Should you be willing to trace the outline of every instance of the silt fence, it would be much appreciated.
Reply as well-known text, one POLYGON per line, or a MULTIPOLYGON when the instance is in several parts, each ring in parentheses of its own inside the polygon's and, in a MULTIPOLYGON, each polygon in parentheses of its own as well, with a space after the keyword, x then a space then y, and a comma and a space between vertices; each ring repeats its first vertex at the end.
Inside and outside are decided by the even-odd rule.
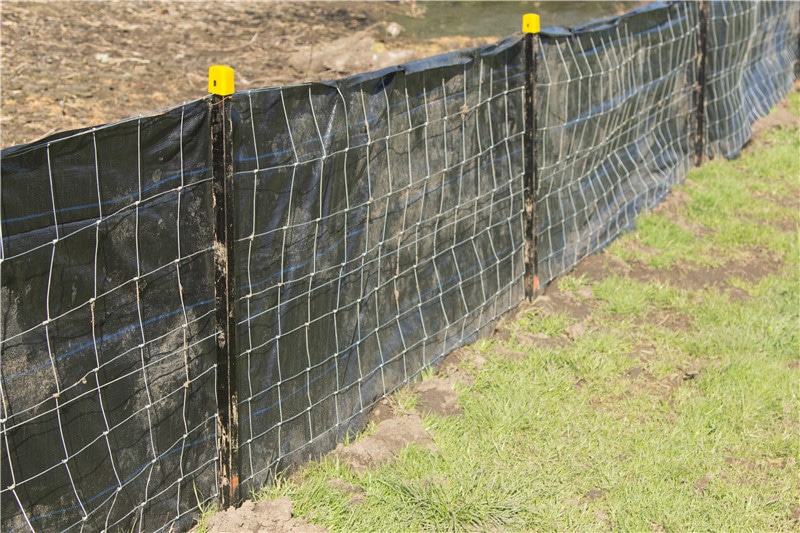
POLYGON ((0 527, 3 531, 186 531, 203 505, 231 505, 279 471, 322 454, 363 427, 371 406, 455 349, 492 331, 497 319, 633 225, 636 214, 657 204, 691 167, 716 156, 735 157, 749 138, 751 125, 792 88, 797 60, 800 4, 789 2, 673 2, 650 4, 625 15, 569 29, 555 28, 336 81, 210 96, 146 116, 55 136, 2 151, 0 163, 0 527))

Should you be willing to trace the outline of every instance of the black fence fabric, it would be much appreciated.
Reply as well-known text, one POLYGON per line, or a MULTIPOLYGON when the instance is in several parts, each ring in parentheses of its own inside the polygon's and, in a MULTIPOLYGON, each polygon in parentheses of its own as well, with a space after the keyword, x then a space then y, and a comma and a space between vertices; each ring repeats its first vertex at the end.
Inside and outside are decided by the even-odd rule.
POLYGON ((697 151, 732 158, 749 138, 751 124, 789 91, 798 52, 799 2, 655 2, 625 15, 570 29, 550 28, 538 35, 534 107, 526 110, 524 41, 518 34, 486 47, 452 53, 338 81, 240 92, 232 95, 234 224, 226 253, 216 249, 211 97, 115 124, 57 135, 36 143, 3 150, 0 158, 0 531, 162 531, 187 529, 200 506, 221 501, 221 389, 220 345, 231 340, 236 396, 236 484, 255 489, 276 471, 322 453, 362 426, 370 406, 454 349, 478 337, 524 297, 525 236, 525 172, 536 169, 536 270, 542 287, 631 226, 637 213, 656 204, 687 172, 697 151), (233 292, 234 339, 221 338, 215 284, 220 252, 233 261, 226 279, 233 292), (536 113, 536 150, 526 151, 525 113, 536 113))
POLYGON ((153 531, 182 517, 188 525, 197 506, 194 485, 210 500, 216 493, 216 436, 214 292, 207 101, 197 101, 154 115, 10 149, 2 152, 2 259, 0 263, 2 335, 0 347, 0 494, 3 531, 127 530, 153 531))
POLYGON ((348 432, 363 428, 363 417, 375 402, 472 338, 523 299, 523 113, 523 74, 522 41, 515 36, 492 46, 455 53, 330 83, 238 93, 233 100, 241 140, 234 158, 237 205, 236 264, 239 406, 242 482, 258 486, 273 469, 331 449, 348 432))
POLYGON ((709 159, 719 155, 729 158, 737 157, 740 149, 749 141, 751 125, 767 113, 791 88, 794 82, 793 67, 798 59, 798 34, 800 30, 800 3, 791 0, 764 2, 739 1, 733 2, 708 2, 709 14, 706 72, 707 79, 706 90, 706 151, 709 159))
POLYGON ((539 191, 537 195, 538 275, 543 286, 572 268, 585 256, 598 250, 631 225, 637 213, 656 204, 667 194, 669 188, 683 179, 693 159, 694 102, 698 3, 684 2, 669 5, 652 4, 621 17, 590 23, 569 32, 549 29, 541 34, 537 78, 537 98, 539 191))

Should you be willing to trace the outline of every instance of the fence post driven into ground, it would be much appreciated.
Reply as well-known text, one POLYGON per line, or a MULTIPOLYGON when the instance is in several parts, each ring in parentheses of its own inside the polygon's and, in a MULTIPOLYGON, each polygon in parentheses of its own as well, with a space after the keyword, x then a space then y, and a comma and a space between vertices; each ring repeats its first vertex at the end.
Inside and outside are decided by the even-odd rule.
POLYGON ((217 437, 220 458, 219 489, 222 506, 227 508, 239 501, 238 431, 237 394, 235 364, 235 353, 234 281, 234 237, 233 138, 232 103, 231 96, 234 92, 233 69, 226 66, 213 66, 209 68, 208 89, 211 94, 210 121, 214 206, 214 243, 217 356, 217 406, 218 410, 217 437))
POLYGON ((533 299, 538 291, 539 287, 537 267, 537 237, 536 198, 538 186, 537 145, 537 124, 535 111, 536 107, 536 75, 540 25, 540 17, 535 14, 524 14, 522 24, 522 30, 524 34, 525 76, 525 121, 524 152, 525 222, 525 291, 527 299, 533 299))
POLYGON ((704 156, 705 146, 705 101, 706 79, 706 60, 708 37, 708 6, 706 0, 699 0, 698 7, 697 59, 697 72, 695 90, 695 147, 694 164, 697 168, 702 165, 704 156))

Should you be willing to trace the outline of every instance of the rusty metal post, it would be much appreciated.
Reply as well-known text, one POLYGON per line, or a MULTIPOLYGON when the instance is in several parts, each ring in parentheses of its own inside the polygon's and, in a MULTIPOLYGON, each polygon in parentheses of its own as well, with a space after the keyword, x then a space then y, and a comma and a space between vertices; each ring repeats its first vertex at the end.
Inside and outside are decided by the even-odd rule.
POLYGON ((697 76, 695 88, 695 145, 694 164, 697 168, 702 165, 705 155, 705 130, 706 126, 705 113, 706 73, 706 65, 708 22, 708 3, 704 0, 699 0, 698 7, 697 61, 696 59, 697 76))
POLYGON ((210 107, 210 119, 214 208, 214 238, 215 294, 217 350, 217 406, 218 412, 217 433, 220 473, 218 482, 222 507, 226 508, 239 502, 238 420, 235 358, 234 277, 234 249, 233 133, 232 106, 231 96, 234 92, 233 69, 225 66, 212 66, 209 70, 208 88, 211 94, 210 107))
POLYGON ((525 228, 525 275, 524 280, 526 297, 531 300, 535 297, 539 290, 537 254, 537 232, 536 201, 538 186, 537 140, 536 99, 536 81, 537 59, 539 43, 540 20, 538 15, 532 14, 523 15, 522 30, 524 34, 525 95, 524 174, 526 227, 525 228))

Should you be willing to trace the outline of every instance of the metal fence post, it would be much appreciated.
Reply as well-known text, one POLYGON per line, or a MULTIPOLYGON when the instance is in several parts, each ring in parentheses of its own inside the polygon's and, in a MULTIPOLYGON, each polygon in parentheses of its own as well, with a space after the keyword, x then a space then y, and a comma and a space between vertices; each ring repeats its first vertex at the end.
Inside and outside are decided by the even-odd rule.
POLYGON ((522 21, 522 31, 524 35, 525 75, 525 123, 524 146, 524 176, 526 221, 525 228, 525 291, 527 299, 532 300, 539 290, 537 255, 537 236, 536 197, 538 188, 537 141, 537 125, 535 109, 536 99, 536 77, 540 24, 540 17, 535 14, 524 14, 522 21))
POLYGON ((706 66, 708 19, 708 6, 706 0, 699 0, 698 5, 697 65, 697 78, 695 88, 695 147, 694 164, 697 168, 702 165, 704 159, 705 145, 705 103, 706 81, 706 66))
POLYGON ((239 502, 238 428, 237 395, 235 364, 234 271, 234 256, 233 251, 234 237, 233 143, 232 96, 234 89, 234 73, 232 68, 225 66, 213 66, 209 68, 208 89, 211 94, 210 119, 214 206, 214 241, 217 354, 217 406, 218 410, 217 435, 220 466, 219 491, 223 509, 239 502))

